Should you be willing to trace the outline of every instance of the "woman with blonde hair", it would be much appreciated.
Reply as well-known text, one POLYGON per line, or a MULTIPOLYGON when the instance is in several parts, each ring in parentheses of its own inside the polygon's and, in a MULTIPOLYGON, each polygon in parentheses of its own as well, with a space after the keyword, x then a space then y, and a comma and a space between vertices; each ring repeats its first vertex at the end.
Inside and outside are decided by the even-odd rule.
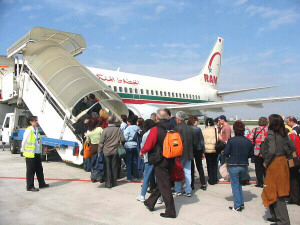
POLYGON ((107 110, 102 108, 99 112, 100 118, 100 120, 99 118, 101 128, 104 129, 108 126, 107 117, 108 119, 108 112, 106 111, 107 110))

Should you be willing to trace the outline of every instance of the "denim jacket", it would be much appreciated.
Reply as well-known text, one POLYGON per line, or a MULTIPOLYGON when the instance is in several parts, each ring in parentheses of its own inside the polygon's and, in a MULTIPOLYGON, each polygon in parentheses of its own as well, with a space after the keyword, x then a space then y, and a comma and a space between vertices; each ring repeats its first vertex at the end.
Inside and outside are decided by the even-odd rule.
POLYGON ((133 139, 135 135, 140 129, 137 125, 131 125, 127 127, 124 131, 125 143, 124 147, 127 148, 137 148, 137 142, 133 140, 133 139))

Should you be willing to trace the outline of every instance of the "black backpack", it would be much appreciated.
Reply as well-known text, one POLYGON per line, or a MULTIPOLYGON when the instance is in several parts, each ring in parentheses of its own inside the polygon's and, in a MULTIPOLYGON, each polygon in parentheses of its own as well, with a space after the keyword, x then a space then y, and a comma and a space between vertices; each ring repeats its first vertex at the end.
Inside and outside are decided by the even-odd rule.
POLYGON ((298 126, 297 126, 293 128, 294 132, 295 130, 297 134, 300 139, 300 127, 298 126))

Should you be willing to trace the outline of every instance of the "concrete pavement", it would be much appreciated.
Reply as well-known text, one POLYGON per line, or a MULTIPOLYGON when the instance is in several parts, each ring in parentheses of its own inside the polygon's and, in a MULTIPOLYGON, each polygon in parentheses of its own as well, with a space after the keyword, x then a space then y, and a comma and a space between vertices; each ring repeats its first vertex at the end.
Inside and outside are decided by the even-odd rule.
MULTIPOLYGON (((252 224, 250 225, 269 224, 265 219, 270 216, 268 210, 264 208, 260 197, 262 190, 251 185, 244 187, 245 209, 243 212, 234 212, 229 210, 228 207, 233 205, 233 201, 230 184, 220 184, 208 187, 207 191, 199 190, 200 185, 196 184, 192 197, 179 196, 175 198, 175 205, 178 217, 175 219, 169 219, 161 218, 159 214, 165 210, 164 204, 156 205, 155 212, 149 212, 142 203, 136 200, 136 196, 140 193, 141 187, 141 183, 123 183, 119 182, 117 187, 110 189, 104 188, 104 184, 89 182, 89 174, 79 167, 70 165, 60 161, 43 162, 45 178, 54 178, 46 182, 50 184, 50 188, 42 189, 36 193, 26 191, 24 178, 26 171, 24 158, 17 154, 13 156, 8 149, 5 151, 0 151, 0 224, 84 224, 201 224, 205 225, 216 224, 228 225, 231 224, 252 224), (77 181, 67 180, 72 179, 77 181)), ((290 213, 291 224, 300 224, 299 210, 299 206, 292 205, 288 205, 289 215, 290 213)), ((250 174, 253 181, 255 176, 252 163, 250 170, 250 174)), ((38 187, 37 180, 34 186, 38 187)))

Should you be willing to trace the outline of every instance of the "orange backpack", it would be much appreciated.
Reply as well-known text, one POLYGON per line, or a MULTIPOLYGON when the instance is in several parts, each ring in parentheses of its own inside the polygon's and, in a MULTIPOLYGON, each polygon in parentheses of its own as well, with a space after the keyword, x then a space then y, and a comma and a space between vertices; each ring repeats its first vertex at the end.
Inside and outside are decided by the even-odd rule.
POLYGON ((183 146, 180 134, 176 131, 170 130, 172 131, 167 131, 167 133, 163 143, 163 156, 166 158, 172 158, 177 157, 182 155, 183 150, 183 146))

